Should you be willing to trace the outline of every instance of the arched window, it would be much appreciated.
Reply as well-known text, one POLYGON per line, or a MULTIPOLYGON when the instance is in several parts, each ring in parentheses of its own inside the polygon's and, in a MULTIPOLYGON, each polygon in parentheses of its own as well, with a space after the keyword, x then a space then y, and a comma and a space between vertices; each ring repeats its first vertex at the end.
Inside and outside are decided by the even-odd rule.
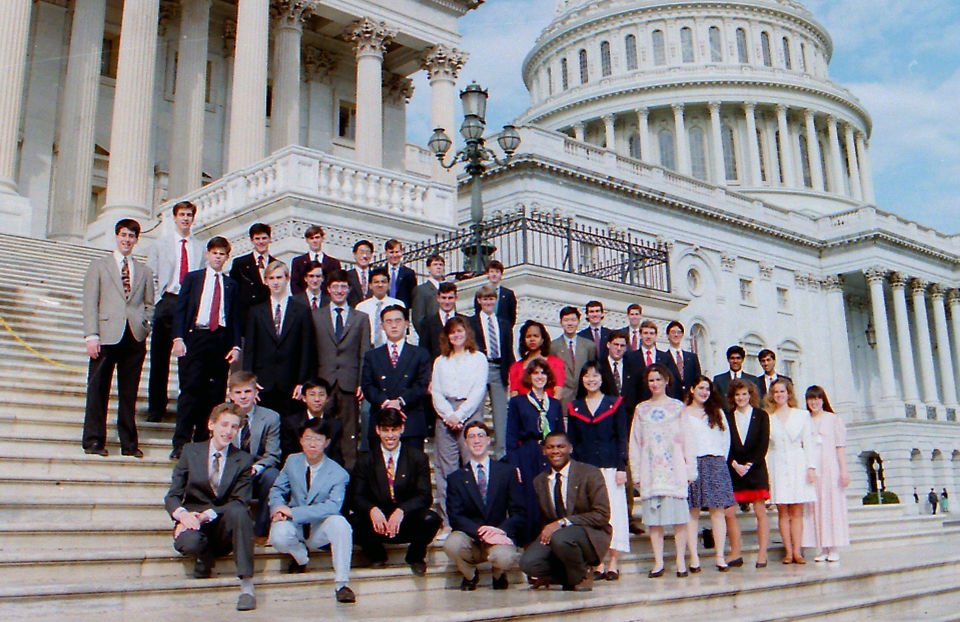
POLYGON ((658 66, 662 66, 666 64, 666 55, 664 34, 662 30, 655 30, 652 34, 652 44, 653 48, 654 64, 658 66))
POLYGON ((800 54, 799 58, 800 68, 801 71, 806 72, 807 70, 806 51, 806 47, 804 43, 800 43, 800 54))
POLYGON ((820 162, 824 184, 824 189, 828 192, 833 191, 832 183, 828 174, 826 155, 826 146, 821 140, 820 145, 820 162))
POLYGON ((580 80, 581 84, 585 84, 589 82, 589 73, 587 52, 584 48, 579 51, 579 64, 580 80))
POLYGON ((721 133, 722 145, 724 160, 725 176, 728 181, 735 181, 739 179, 735 140, 733 128, 728 125, 723 125, 721 133))
POLYGON ((658 139, 660 154, 660 162, 663 167, 671 170, 675 170, 676 166, 674 144, 674 137, 673 132, 667 129, 662 129, 658 135, 658 139))
POLYGON ((766 165, 766 155, 762 130, 757 129, 757 141, 759 154, 760 166, 761 182, 768 182, 768 177, 766 165))
POLYGON ((554 87, 552 67, 547 67, 547 74, 548 90, 548 94, 552 96, 554 92, 554 87))
POLYGON ((738 57, 739 63, 744 64, 749 63, 748 49, 746 31, 742 28, 737 28, 736 34, 738 57))
POLYGON ((625 37, 625 53, 627 70, 630 71, 638 69, 638 60, 637 41, 635 35, 630 34, 625 37))
POLYGON ((642 159, 641 140, 639 134, 634 134, 630 137, 628 146, 629 152, 629 157, 640 160, 642 159))
POLYGON ((809 156, 809 152, 807 138, 804 134, 799 135, 799 142, 801 162, 801 166, 804 186, 809 188, 813 188, 811 166, 809 156))
POLYGON ((569 78, 568 63, 566 58, 562 58, 560 62, 561 70, 561 78, 562 88, 565 92, 569 87, 569 78))
POLYGON ((721 31, 719 27, 714 26, 709 29, 709 41, 711 58, 711 62, 718 63, 722 62, 722 42, 721 31))
POLYGON ((680 31, 681 46, 682 62, 686 63, 690 63, 694 62, 694 57, 693 34, 692 29, 688 27, 683 27, 680 31))
POLYGON ((763 65, 767 67, 772 67, 772 60, 770 38, 768 32, 761 32, 761 44, 763 65))
POLYGON ((689 143, 692 174, 696 179, 707 180, 706 148, 704 131, 699 127, 694 126, 689 131, 689 143))
POLYGON ((791 70, 792 68, 792 61, 790 47, 790 43, 788 37, 783 37, 782 42, 783 46, 784 64, 786 69, 791 70))
POLYGON ((612 75, 612 66, 610 46, 609 42, 603 41, 600 46, 601 62, 601 70, 604 77, 612 75))

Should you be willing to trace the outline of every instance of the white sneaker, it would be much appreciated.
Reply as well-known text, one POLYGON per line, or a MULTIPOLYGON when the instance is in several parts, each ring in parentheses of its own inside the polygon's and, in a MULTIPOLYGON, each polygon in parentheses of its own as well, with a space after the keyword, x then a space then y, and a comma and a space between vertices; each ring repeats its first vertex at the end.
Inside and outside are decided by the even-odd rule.
POLYGON ((838 553, 832 552, 827 556, 827 561, 830 562, 838 562, 840 561, 840 557, 838 553))
POLYGON ((824 562, 828 560, 828 554, 824 553, 814 558, 815 563, 816 562, 824 562))

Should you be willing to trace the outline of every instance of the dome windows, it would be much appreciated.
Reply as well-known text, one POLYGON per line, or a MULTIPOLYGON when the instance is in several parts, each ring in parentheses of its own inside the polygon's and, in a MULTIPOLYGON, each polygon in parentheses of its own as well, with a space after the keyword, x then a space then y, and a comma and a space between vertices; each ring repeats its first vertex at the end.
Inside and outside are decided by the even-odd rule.
POLYGON ((783 47, 783 51, 784 65, 787 70, 792 70, 792 60, 790 46, 790 42, 788 37, 783 37, 782 41, 783 47))
POLYGON ((722 62, 722 40, 720 27, 712 26, 709 30, 708 39, 709 37, 710 61, 714 63, 718 63, 722 62))
POLYGON ((624 41, 625 47, 626 67, 628 71, 637 70, 639 66, 638 59, 637 43, 636 36, 632 34, 626 36, 624 41))
POLYGON ((589 81, 589 74, 588 55, 586 49, 581 49, 579 52, 579 66, 580 80, 581 84, 587 84, 589 81))
POLYGON ((665 168, 672 170, 676 170, 676 164, 674 144, 674 135, 672 131, 668 129, 661 129, 658 135, 658 143, 660 154, 660 164, 665 168))
POLYGON ((801 168, 804 186, 808 188, 813 188, 811 165, 807 138, 804 134, 799 135, 799 143, 801 163, 801 168))
POLYGON ((721 130, 721 135, 724 163, 725 175, 726 181, 737 181, 739 178, 735 138, 733 129, 730 125, 724 124, 721 130))
POLYGON ((689 143, 691 162, 691 170, 692 176, 698 179, 706 181, 707 177, 706 143, 704 130, 697 126, 690 128, 689 135, 689 143))
POLYGON ((654 64, 657 66, 662 66, 666 65, 666 53, 664 32, 659 29, 653 31, 651 37, 653 50, 654 64))
POLYGON ((749 61, 747 39, 745 28, 738 28, 736 32, 736 36, 738 56, 739 63, 748 65, 749 61))
POLYGON ((687 27, 682 27, 680 31, 681 50, 682 62, 687 63, 694 63, 694 56, 693 33, 691 28, 687 27))
POLYGON ((568 62, 566 58, 562 58, 560 62, 561 72, 561 80, 562 90, 567 91, 569 88, 569 77, 568 62))
POLYGON ((766 67, 773 67, 772 59, 770 37, 768 33, 764 31, 765 32, 761 32, 761 48, 763 64, 766 67))
POLYGON ((600 46, 601 64, 601 70, 602 76, 606 77, 612 75, 612 64, 610 43, 607 41, 603 41, 600 46))

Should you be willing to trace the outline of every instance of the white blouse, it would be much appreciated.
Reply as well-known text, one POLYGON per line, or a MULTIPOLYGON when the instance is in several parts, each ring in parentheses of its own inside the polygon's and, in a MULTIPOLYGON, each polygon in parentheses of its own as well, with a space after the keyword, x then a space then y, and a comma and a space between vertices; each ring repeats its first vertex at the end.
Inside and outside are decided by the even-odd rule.
POLYGON ((718 456, 726 459, 729 453, 730 443, 730 431, 725 422, 722 430, 718 427, 710 428, 707 416, 701 417, 690 414, 688 409, 688 422, 690 435, 693 440, 697 457, 708 456, 718 456))
POLYGON ((464 353, 438 357, 434 363, 431 386, 432 401, 438 414, 445 419, 455 416, 460 423, 465 422, 480 406, 486 391, 488 372, 488 364, 486 356, 482 352, 464 353), (455 410, 449 400, 464 400, 455 410))

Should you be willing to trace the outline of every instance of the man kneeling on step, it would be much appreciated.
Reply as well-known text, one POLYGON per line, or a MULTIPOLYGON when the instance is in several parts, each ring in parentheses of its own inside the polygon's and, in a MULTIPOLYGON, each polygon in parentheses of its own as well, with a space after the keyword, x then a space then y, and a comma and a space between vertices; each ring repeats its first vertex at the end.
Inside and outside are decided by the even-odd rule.
POLYGON ((310 420, 300 428, 299 435, 302 452, 290 456, 270 492, 269 498, 272 517, 269 542, 278 552, 292 555, 288 568, 289 574, 306 572, 309 550, 317 550, 326 545, 330 544, 335 575, 335 596, 339 603, 356 603, 355 594, 348 585, 353 546, 352 527, 340 512, 345 498, 349 475, 340 465, 325 456, 325 451, 331 441, 331 422, 318 418, 310 420))

